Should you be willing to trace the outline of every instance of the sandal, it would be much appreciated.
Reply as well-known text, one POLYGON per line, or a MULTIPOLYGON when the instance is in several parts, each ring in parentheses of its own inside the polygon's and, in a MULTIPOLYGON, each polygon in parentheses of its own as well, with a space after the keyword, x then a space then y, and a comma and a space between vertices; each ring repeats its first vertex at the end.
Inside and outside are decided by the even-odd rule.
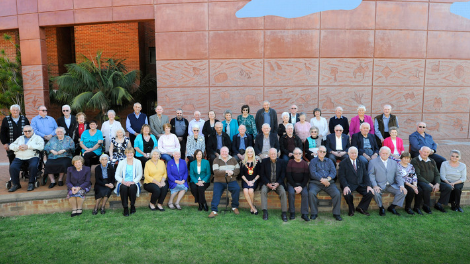
POLYGON ((106 212, 105 208, 101 208, 101 214, 105 214, 106 212))
POLYGON ((92 215, 97 215, 98 214, 98 210, 96 209, 95 208, 92 212, 92 215))
POLYGON ((171 203, 169 203, 168 206, 170 209, 175 209, 175 206, 171 203))
POLYGON ((182 209, 179 204, 177 204, 175 205, 178 210, 182 210, 182 209))

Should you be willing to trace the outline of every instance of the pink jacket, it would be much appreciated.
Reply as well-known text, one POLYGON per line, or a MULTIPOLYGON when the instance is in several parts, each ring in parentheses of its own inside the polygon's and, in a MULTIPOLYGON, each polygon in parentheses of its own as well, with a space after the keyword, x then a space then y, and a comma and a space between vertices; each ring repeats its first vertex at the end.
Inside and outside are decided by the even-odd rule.
MULTIPOLYGON (((395 153, 394 152, 394 145, 391 139, 391 137, 387 137, 389 138, 384 139, 383 146, 386 146, 390 148, 391 150, 391 154, 395 153)), ((404 150, 403 142, 401 138, 397 137, 396 139, 396 143, 398 152, 399 153, 401 154, 404 150)))
MULTIPOLYGON (((360 132, 360 125, 359 116, 356 116, 351 119, 351 120, 349 128, 349 132, 350 136, 351 136, 356 133, 360 132)), ((370 129, 369 133, 375 135, 374 124, 373 120, 372 120, 371 116, 365 115, 364 116, 364 121, 370 124, 370 129)))

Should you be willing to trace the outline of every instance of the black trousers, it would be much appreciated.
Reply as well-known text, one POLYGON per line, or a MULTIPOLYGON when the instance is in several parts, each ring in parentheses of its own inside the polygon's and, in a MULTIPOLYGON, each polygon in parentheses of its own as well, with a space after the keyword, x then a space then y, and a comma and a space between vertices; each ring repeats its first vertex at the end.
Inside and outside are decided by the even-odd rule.
POLYGON ((96 156, 97 158, 97 154, 93 152, 88 152, 84 154, 83 157, 85 161, 85 166, 91 167, 91 159, 95 158, 96 156))
POLYGON ((134 142, 136 138, 137 137, 133 134, 129 133, 129 137, 131 144, 132 147, 134 147, 134 142))
POLYGON ((351 192, 350 194, 344 195, 344 197, 348 205, 350 211, 353 211, 354 209, 353 196, 352 192, 357 191, 357 192, 363 196, 358 206, 360 208, 364 210, 366 212, 374 195, 372 192, 367 192, 367 187, 359 186, 355 189, 352 189, 350 186, 351 192))
MULTIPOLYGON (((430 196, 432 191, 432 187, 427 183, 422 182, 418 182, 418 186, 423 190, 419 192, 419 193, 415 198, 415 207, 418 208, 422 203, 424 200, 424 206, 430 207, 430 196)), ((440 197, 438 201, 437 202, 443 204, 441 205, 446 205, 449 201, 450 195, 452 190, 451 186, 444 182, 441 182, 439 192, 440 190, 440 197)))
POLYGON ((454 185, 454 189, 451 192, 450 196, 449 201, 451 204, 457 206, 455 207, 460 207, 460 203, 462 190, 464 185, 465 184, 462 183, 454 185))
POLYGON ((143 156, 139 157, 136 157, 136 159, 140 160, 142 164, 142 169, 144 172, 146 162, 149 160, 150 160, 150 159, 143 156))
POLYGON ((191 192, 195 199, 195 203, 202 203, 202 204, 206 203, 205 194, 205 190, 209 187, 210 183, 204 183, 204 186, 199 186, 192 182, 190 182, 190 188, 191 192))
POLYGON ((158 200, 158 204, 163 204, 164 201, 168 191, 168 184, 161 188, 157 185, 153 183, 146 183, 148 184, 144 184, 144 189, 149 192, 151 193, 151 197, 150 202, 151 203, 155 205, 157 202, 158 200))
POLYGON ((7 156, 9 160, 9 161, 10 166, 15 158, 15 156, 14 151, 10 150, 5 151, 7 152, 7 156))
POLYGON ((126 208, 128 207, 128 200, 130 200, 131 207, 135 205, 137 190, 137 185, 135 184, 130 185, 129 187, 122 184, 120 186, 120 193, 122 204, 123 207, 126 208))
MULTIPOLYGON (((422 188, 418 185, 418 194, 415 194, 414 189, 409 186, 405 184, 405 187, 407 191, 407 194, 405 198, 405 209, 410 208, 411 208, 411 206, 413 199, 417 196, 422 192, 422 188)), ((419 203, 418 205, 415 199, 415 203, 414 208, 419 208, 419 203)))

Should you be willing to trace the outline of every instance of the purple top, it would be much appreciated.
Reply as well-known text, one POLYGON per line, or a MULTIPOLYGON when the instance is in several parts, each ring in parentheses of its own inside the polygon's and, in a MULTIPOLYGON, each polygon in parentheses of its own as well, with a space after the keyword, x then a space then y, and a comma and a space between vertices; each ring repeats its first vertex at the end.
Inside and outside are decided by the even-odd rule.
MULTIPOLYGON (((351 120, 349 128, 349 132, 350 136, 351 136, 356 133, 360 132, 360 125, 361 125, 360 121, 359 116, 356 116, 351 119, 351 120)), ((370 129, 369 133, 375 135, 374 124, 373 120, 372 120, 371 116, 365 115, 364 116, 364 122, 365 122, 369 123, 370 127, 370 129)))
POLYGON ((77 171, 75 167, 73 166, 72 166, 67 168, 66 184, 69 190, 73 187, 80 187, 83 189, 90 188, 91 186, 91 171, 90 167, 84 166, 83 166, 81 171, 77 171))

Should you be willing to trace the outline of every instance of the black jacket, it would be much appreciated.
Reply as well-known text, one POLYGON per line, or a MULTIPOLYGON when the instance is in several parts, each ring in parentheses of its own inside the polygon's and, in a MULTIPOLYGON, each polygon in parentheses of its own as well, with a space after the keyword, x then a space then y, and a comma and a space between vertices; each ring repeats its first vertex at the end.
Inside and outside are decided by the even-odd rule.
MULTIPOLYGON (((261 167, 260 180, 262 185, 267 185, 265 184, 271 183, 271 161, 269 157, 262 160, 261 167)), ((284 180, 285 180, 286 170, 286 163, 285 161, 278 158, 276 161, 276 182, 285 187, 284 180)))
MULTIPOLYGON (((255 117, 255 121, 258 132, 258 134, 262 134, 262 126, 264 123, 264 112, 265 112, 264 108, 262 108, 258 110, 255 117)), ((274 109, 270 108, 270 113, 269 111, 270 119, 271 133, 276 133, 277 135, 278 126, 277 113, 274 109)))
MULTIPOLYGON (((71 138, 73 139, 76 144, 80 141, 79 130, 79 123, 77 122, 76 121, 71 138)), ((85 129, 84 131, 89 129, 89 124, 90 123, 86 122, 83 124, 85 125, 85 129)))
MULTIPOLYGON (((233 137, 232 146, 232 155, 234 156, 238 154, 239 154, 240 141, 240 137, 238 137, 238 134, 233 137)), ((245 133, 246 137, 244 138, 245 148, 249 147, 251 146, 252 148, 254 143, 253 139, 253 136, 245 133)))
MULTIPOLYGON (((358 150, 358 155, 363 155, 364 152, 365 154, 363 137, 360 131, 357 133, 353 134, 351 142, 351 146, 355 146, 358 150)), ((379 153, 379 149, 374 135, 369 133, 367 137, 369 139, 372 149, 373 152, 377 154, 379 153)))
MULTIPOLYGON (((29 120, 24 116, 20 114, 19 118, 20 118, 16 124, 13 120, 12 122, 13 128, 13 139, 10 143, 10 133, 8 121, 7 122, 7 117, 3 118, 2 122, 1 131, 1 136, 0 134, 2 144, 9 144, 14 141, 19 137, 23 135, 23 127, 21 127, 22 122, 21 119, 24 119, 24 122, 25 126, 30 124, 29 120)), ((11 118, 11 114, 9 117, 11 118)))
POLYGON ((340 162, 339 167, 338 176, 342 190, 343 189, 348 186, 352 191, 356 190, 358 186, 364 187, 371 186, 370 179, 366 167, 360 160, 361 159, 356 159, 357 172, 355 171, 350 159, 348 158, 340 162))
MULTIPOLYGON (((332 134, 327 135, 327 139, 325 145, 326 146, 328 155, 331 151, 335 151, 337 150, 336 145, 336 136, 334 133, 332 134)), ((349 136, 344 134, 342 134, 342 147, 343 151, 348 152, 349 147, 351 146, 349 140, 349 136)))
MULTIPOLYGON (((220 153, 220 149, 217 149, 217 137, 215 132, 208 137, 207 149, 206 150, 208 155, 215 155, 215 153, 220 153)), ((232 147, 232 143, 229 136, 224 132, 222 132, 222 145, 229 148, 230 155, 232 155, 231 153, 232 147)))
MULTIPOLYGON (((288 138, 287 134, 282 136, 281 136, 279 140, 280 145, 281 155, 288 155, 288 154, 293 152, 293 150, 291 151, 290 152, 287 148, 287 142, 288 138)), ((298 136, 294 135, 293 135, 295 147, 297 147, 303 150, 303 144, 301 140, 298 136)))
POLYGON ((103 179, 103 178, 101 166, 100 163, 95 169, 95 191, 97 191, 98 186, 105 187, 105 184, 112 183, 114 186, 115 184, 115 171, 112 165, 108 163, 107 170, 108 179, 103 179))
POLYGON ((64 116, 62 116, 57 119, 57 123, 58 127, 63 127, 65 130, 65 134, 73 139, 74 128, 76 127, 76 122, 77 124, 76 117, 73 115, 71 115, 71 121, 70 126, 68 129, 67 127, 64 116))
MULTIPOLYGON (((263 133, 256 135, 255 145, 254 143, 255 154, 257 155, 261 153, 263 146, 263 139, 264 135, 263 133)), ((272 148, 276 148, 278 152, 280 149, 279 141, 276 133, 270 133, 269 137, 270 141, 270 147, 272 148)))
MULTIPOLYGON (((183 118, 184 122, 186 126, 185 132, 183 136, 183 141, 185 141, 187 140, 188 132, 189 123, 187 119, 185 118, 183 118)), ((176 133, 175 122, 176 118, 172 118, 170 121, 171 129, 170 131, 171 133, 176 135, 176 133)))

